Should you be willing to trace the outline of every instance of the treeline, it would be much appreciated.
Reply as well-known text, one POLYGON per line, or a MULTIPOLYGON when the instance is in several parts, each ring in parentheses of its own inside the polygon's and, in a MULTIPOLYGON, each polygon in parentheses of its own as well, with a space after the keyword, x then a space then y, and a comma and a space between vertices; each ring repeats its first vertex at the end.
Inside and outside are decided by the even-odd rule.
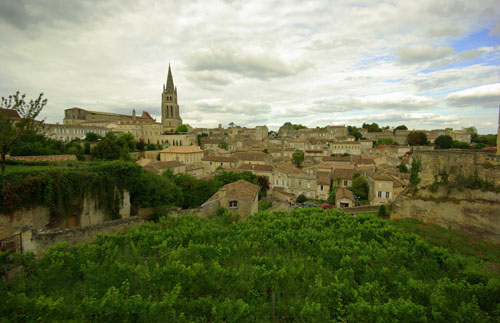
POLYGON ((69 142, 65 142, 58 140, 48 138, 41 134, 33 132, 26 132, 21 135, 11 149, 10 156, 30 156, 51 155, 68 154, 75 155, 79 160, 83 160, 85 155, 91 155, 93 159, 100 160, 130 160, 129 152, 161 149, 161 146, 156 144, 147 144, 142 139, 137 141, 132 134, 126 133, 118 135, 109 132, 103 137, 97 134, 91 132, 87 133, 83 139, 74 139, 69 142))
POLYGON ((209 218, 199 218, 191 216, 164 218, 158 224, 148 223, 128 232, 101 237, 96 243, 84 244, 71 248, 60 246, 48 251, 40 259, 32 254, 15 256, 15 264, 22 266, 15 280, 0 280, 0 319, 12 321, 170 322, 380 322, 498 322, 500 318, 500 281, 497 273, 486 272, 478 258, 467 258, 430 245, 414 234, 407 234, 385 221, 366 215, 351 216, 336 210, 301 209, 288 213, 258 213, 243 223, 225 213, 209 218))

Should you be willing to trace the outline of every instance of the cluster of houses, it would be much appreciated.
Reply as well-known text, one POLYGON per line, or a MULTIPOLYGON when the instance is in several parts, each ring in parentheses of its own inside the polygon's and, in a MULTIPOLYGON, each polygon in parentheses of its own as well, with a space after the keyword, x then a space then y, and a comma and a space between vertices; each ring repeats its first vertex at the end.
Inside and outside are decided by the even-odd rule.
MULTIPOLYGON (((357 140, 349 134, 346 126, 331 126, 321 129, 303 129, 297 130, 289 126, 282 126, 277 133, 271 132, 264 126, 252 128, 237 127, 206 129, 195 128, 191 131, 200 137, 200 145, 180 146, 171 146, 156 153, 159 158, 142 159, 139 161, 144 168, 159 174, 169 169, 175 174, 186 173, 199 178, 208 178, 221 170, 240 172, 247 171, 267 179, 272 200, 293 203, 299 195, 304 195, 307 199, 327 201, 333 186, 336 190, 336 208, 352 207, 359 204, 359 200, 350 189, 356 176, 361 175, 366 177, 369 187, 368 201, 370 205, 385 204, 395 199, 409 183, 409 173, 399 171, 398 165, 405 164, 409 169, 412 153, 418 149, 433 149, 433 146, 413 147, 405 145, 372 145, 375 139, 357 140), (304 162, 298 167, 293 161, 292 155, 296 150, 304 151, 304 162)), ((366 132, 365 137, 371 137, 372 133, 366 132)), ((237 189, 226 190, 235 194, 237 189)), ((392 130, 391 135, 396 136, 392 130)))

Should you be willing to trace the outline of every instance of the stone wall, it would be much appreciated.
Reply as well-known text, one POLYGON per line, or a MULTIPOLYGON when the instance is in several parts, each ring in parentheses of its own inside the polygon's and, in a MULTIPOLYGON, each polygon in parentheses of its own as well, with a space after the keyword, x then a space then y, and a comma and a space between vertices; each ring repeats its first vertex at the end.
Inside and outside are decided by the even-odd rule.
POLYGON ((116 220, 80 227, 76 227, 68 229, 34 230, 31 233, 31 245, 27 246, 23 246, 25 251, 32 251, 41 252, 60 242, 64 242, 71 246, 81 243, 89 243, 95 241, 99 235, 115 233, 125 229, 135 227, 144 222, 140 217, 135 216, 127 218, 116 220))
POLYGON ((12 156, 6 157, 6 159, 11 160, 33 161, 76 161, 77 159, 75 155, 44 155, 42 156, 12 156))
POLYGON ((481 180, 487 180, 491 182, 496 186, 500 186, 500 156, 496 156, 486 152, 462 150, 450 150, 419 151, 415 153, 415 157, 420 157, 422 160, 422 171, 419 175, 422 180, 420 185, 425 186, 434 182, 434 177, 444 170, 449 176, 449 180, 453 181, 456 176, 460 174, 467 177, 475 175, 476 171, 478 176, 481 180))
POLYGON ((487 191, 464 189, 460 190, 449 186, 440 185, 435 193, 426 189, 421 189, 417 191, 412 195, 409 190, 401 194, 397 198, 393 203, 391 210, 391 219, 406 218, 414 218, 426 223, 433 223, 452 230, 474 236, 480 239, 488 240, 496 243, 500 243, 500 193, 487 191))
MULTIPOLYGON (((81 208, 76 206, 73 213, 64 218, 56 219, 50 216, 50 210, 42 206, 38 206, 28 209, 22 209, 10 214, 0 214, 0 240, 18 233, 22 233, 22 241, 24 250, 29 250, 33 248, 31 238, 32 230, 44 230, 58 228, 69 228, 99 224, 109 220, 103 209, 100 209, 96 200, 92 197, 86 196, 81 204, 81 208)), ((126 218, 130 217, 131 206, 129 193, 125 191, 119 212, 120 218, 126 218)))

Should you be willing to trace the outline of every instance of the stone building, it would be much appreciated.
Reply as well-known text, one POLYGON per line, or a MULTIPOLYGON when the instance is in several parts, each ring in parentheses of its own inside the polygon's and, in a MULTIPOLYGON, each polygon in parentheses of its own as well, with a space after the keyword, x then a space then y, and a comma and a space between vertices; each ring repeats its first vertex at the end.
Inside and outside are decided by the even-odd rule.
POLYGON ((369 197, 370 205, 374 205, 385 204, 391 201, 396 197, 393 191, 394 178, 386 174, 380 173, 374 173, 367 176, 369 187, 369 197))
POLYGON ((355 206, 355 198, 351 190, 348 189, 344 187, 341 187, 337 189, 335 199, 335 206, 338 208, 346 208, 355 206))
POLYGON ((203 150, 201 150, 199 146, 171 146, 167 148, 160 151, 160 161, 164 162, 173 161, 179 161, 185 164, 197 164, 201 166, 201 162, 204 155, 203 150))
POLYGON ((162 99, 161 112, 162 110, 162 124, 165 131, 174 131, 178 126, 182 124, 182 119, 180 118, 179 107, 177 100, 177 89, 174 85, 171 69, 169 63, 169 68, 168 72, 167 81, 163 86, 162 99))
POLYGON ((215 213, 219 207, 223 207, 229 210, 234 214, 238 213, 244 220, 250 215, 258 212, 258 198, 259 186, 248 182, 244 180, 238 180, 238 181, 231 183, 225 185, 220 189, 211 197, 207 201, 200 206, 206 216, 215 214, 215 213))
POLYGON ((273 168, 273 176, 274 182, 270 183, 272 187, 283 187, 285 191, 293 194, 296 196, 303 194, 308 198, 315 198, 316 194, 316 178, 315 174, 309 174, 305 171, 296 167, 290 163, 284 163, 273 168))

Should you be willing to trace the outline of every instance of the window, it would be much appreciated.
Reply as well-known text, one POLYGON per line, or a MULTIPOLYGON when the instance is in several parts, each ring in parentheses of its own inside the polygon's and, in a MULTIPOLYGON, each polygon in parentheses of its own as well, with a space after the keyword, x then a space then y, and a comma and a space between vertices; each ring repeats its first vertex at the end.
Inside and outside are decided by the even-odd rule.
POLYGON ((307 185, 307 188, 310 188, 311 184, 309 182, 307 185))
POLYGON ((321 191, 323 191, 323 185, 321 185, 320 188, 321 191))
POLYGON ((348 186, 348 181, 346 180, 344 180, 344 186, 348 186))
POLYGON ((301 186, 301 182, 299 180, 298 185, 300 188, 301 186))
POLYGON ((275 181, 276 186, 277 185, 279 184, 279 183, 277 179, 275 181))
POLYGON ((390 198, 390 192, 386 192, 386 196, 384 197, 389 198, 390 198))
POLYGON ((386 186, 386 188, 390 188, 390 183, 387 183, 386 186))
POLYGON ((284 187, 285 183, 284 180, 282 180, 282 184, 284 187))
POLYGON ((382 188, 382 183, 379 183, 378 186, 380 188, 382 188))
POLYGON ((237 208, 238 204, 237 205, 237 201, 230 201, 229 203, 229 207, 232 208, 237 208))
POLYGON ((220 166, 223 166, 223 162, 222 163, 221 161, 220 166))
POLYGON ((379 193, 377 195, 379 198, 382 197, 382 192, 380 191, 376 192, 379 193))

